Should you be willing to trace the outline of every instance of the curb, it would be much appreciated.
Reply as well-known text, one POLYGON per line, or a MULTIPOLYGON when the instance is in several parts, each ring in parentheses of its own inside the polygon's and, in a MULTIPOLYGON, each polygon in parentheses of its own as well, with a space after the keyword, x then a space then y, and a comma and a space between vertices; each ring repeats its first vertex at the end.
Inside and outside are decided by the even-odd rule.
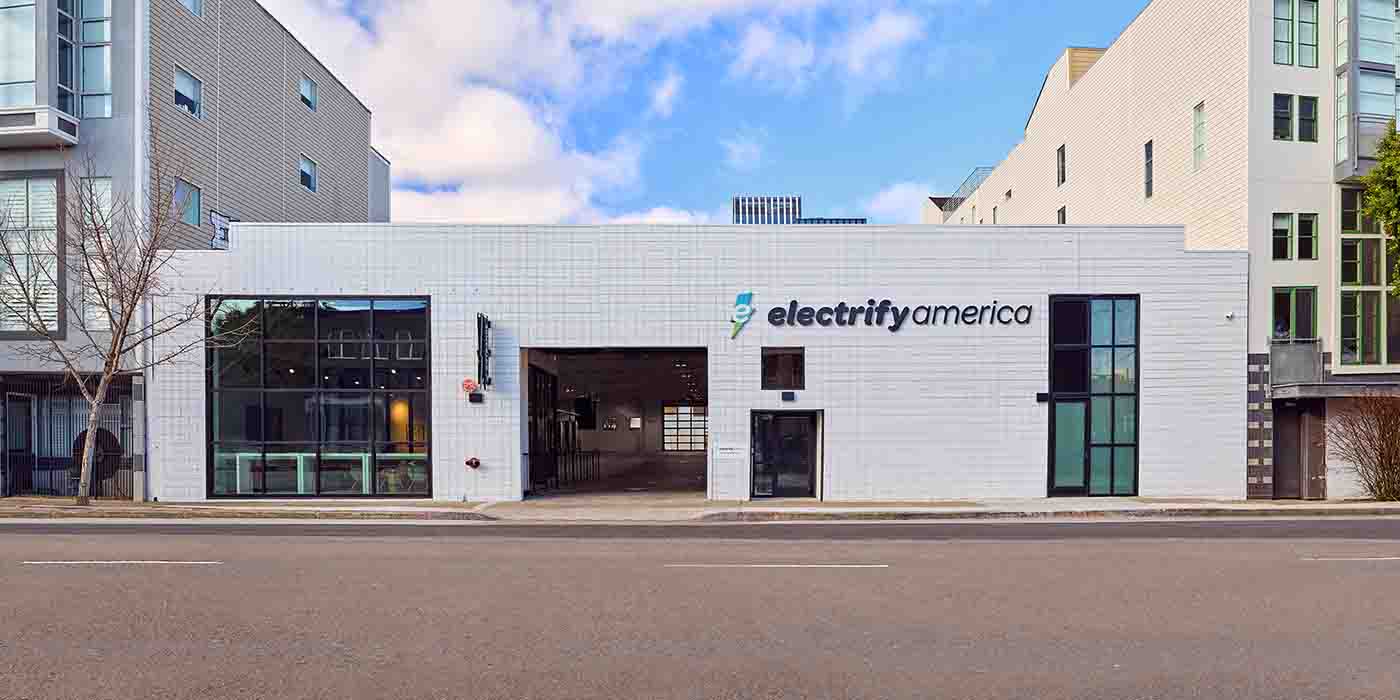
POLYGON ((236 519, 259 520, 368 520, 499 521, 496 517, 470 511, 413 511, 391 512, 335 511, 245 511, 169 510, 160 509, 142 510, 78 509, 0 510, 0 522, 9 519, 147 519, 178 520, 236 519))
POLYGON ((1251 518, 1326 517, 1330 518, 1400 516, 1400 508, 1371 508, 1342 510, 1322 508, 1241 510, 1213 508, 1186 508, 1180 509, 1047 511, 984 511, 962 512, 873 511, 851 512, 773 511, 732 511, 707 513, 694 520, 705 522, 773 522, 796 521, 896 521, 919 520, 954 521, 1019 520, 1190 518, 1251 518))

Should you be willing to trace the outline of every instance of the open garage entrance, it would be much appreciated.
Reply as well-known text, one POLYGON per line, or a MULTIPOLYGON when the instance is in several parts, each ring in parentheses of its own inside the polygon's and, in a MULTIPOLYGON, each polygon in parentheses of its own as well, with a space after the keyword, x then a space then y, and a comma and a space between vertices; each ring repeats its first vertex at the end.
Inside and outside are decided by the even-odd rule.
POLYGON ((526 459, 527 495, 574 493, 705 493, 708 439, 707 358, 705 349, 667 349, 523 349, 522 368, 528 379, 522 384, 527 434, 526 459))

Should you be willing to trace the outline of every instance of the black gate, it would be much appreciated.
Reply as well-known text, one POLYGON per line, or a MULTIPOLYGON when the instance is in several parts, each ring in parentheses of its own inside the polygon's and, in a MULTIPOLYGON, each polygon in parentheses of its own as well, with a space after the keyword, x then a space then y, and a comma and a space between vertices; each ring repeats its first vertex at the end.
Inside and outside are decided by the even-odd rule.
MULTIPOLYGON (((5 455, 0 468, 0 496, 35 495, 76 496, 78 488, 81 456, 86 436, 89 405, 71 379, 57 375, 2 375, 0 379, 0 394, 3 398, 5 455)), ((130 376, 115 379, 100 410, 92 477, 89 495, 95 498, 129 499, 133 497, 132 467, 133 427, 132 383, 130 376)))

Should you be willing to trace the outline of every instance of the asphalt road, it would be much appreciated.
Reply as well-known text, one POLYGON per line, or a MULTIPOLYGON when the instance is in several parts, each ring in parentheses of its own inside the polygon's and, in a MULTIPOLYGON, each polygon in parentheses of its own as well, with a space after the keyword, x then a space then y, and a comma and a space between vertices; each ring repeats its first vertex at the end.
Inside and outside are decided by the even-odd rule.
POLYGON ((0 524, 0 698, 768 698, 1113 698, 1395 699, 1400 690, 1400 521, 1327 521, 666 526, 149 525, 0 524))

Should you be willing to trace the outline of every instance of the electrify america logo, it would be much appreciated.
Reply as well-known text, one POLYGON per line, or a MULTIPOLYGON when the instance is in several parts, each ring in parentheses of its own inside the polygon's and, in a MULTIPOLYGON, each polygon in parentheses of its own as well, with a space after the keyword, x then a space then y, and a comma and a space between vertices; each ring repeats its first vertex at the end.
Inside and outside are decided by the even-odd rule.
POLYGON ((753 306, 753 292, 745 292, 737 295, 733 313, 731 317, 732 326, 731 339, 737 338, 737 336, 749 322, 754 314, 755 310, 753 306))

